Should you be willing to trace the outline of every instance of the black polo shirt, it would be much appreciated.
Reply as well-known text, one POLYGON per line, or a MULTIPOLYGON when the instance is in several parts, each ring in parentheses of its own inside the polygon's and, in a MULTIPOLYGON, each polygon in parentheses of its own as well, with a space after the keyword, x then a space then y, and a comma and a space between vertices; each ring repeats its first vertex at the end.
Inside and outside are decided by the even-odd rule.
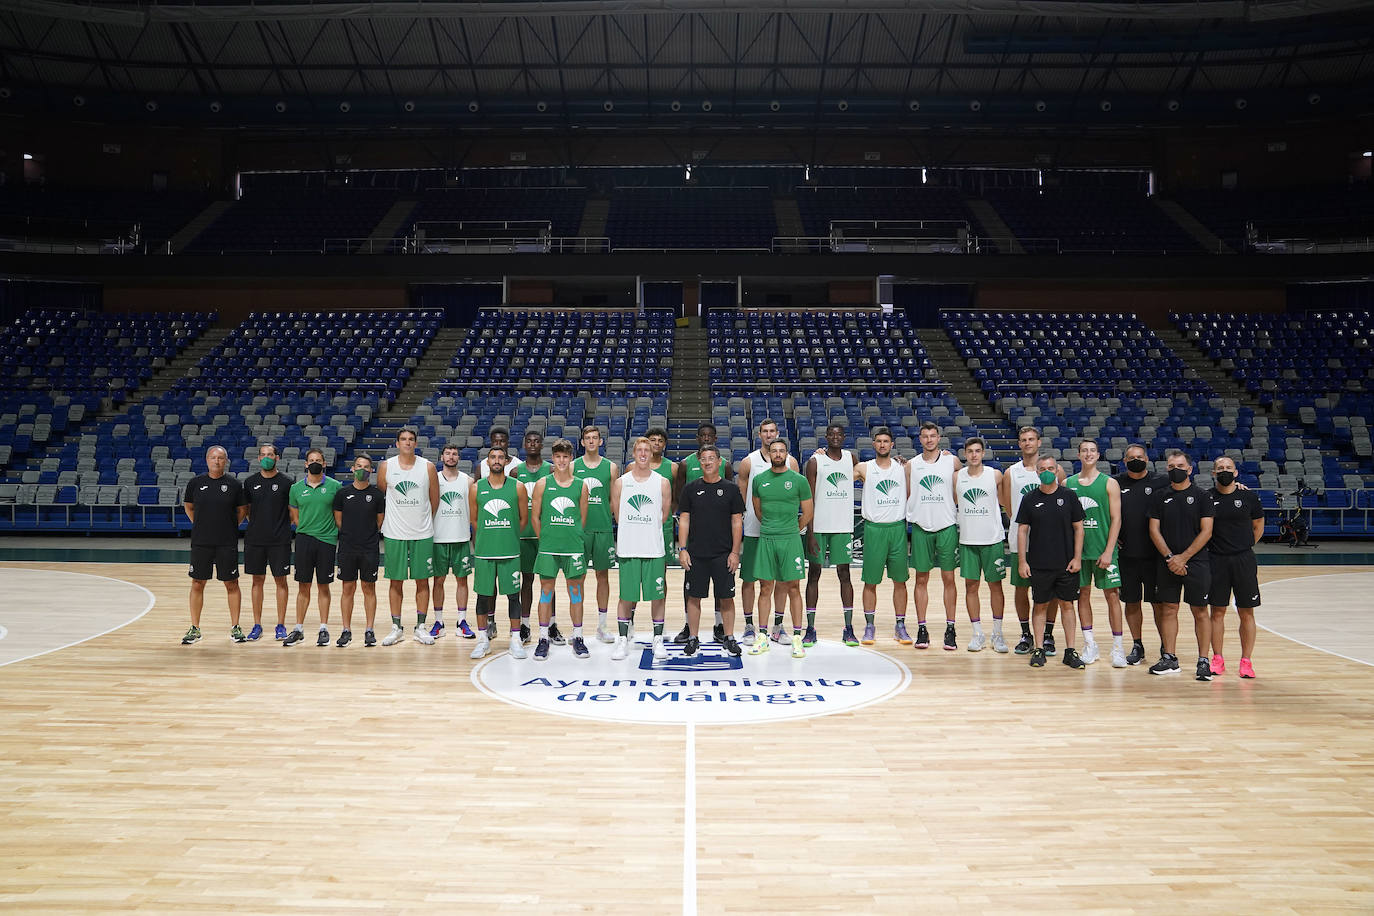
POLYGON ((1073 525, 1085 519, 1085 514, 1077 494, 1060 484, 1052 493, 1046 493, 1038 487, 1025 494, 1018 510, 1016 524, 1028 524, 1030 528, 1026 551, 1027 563, 1032 569, 1051 570, 1064 570, 1076 555, 1073 525))
POLYGON ((238 530, 238 508, 242 503, 242 486, 236 477, 226 473, 217 479, 206 475, 199 475, 189 482, 184 493, 184 502, 192 504, 194 513, 190 545, 216 547, 237 546, 238 530))
POLYGON ((338 547, 340 551, 377 552, 380 544, 377 516, 385 514, 385 496, 374 484, 361 491, 350 483, 342 488, 334 495, 333 508, 341 513, 338 547))
POLYGON ((257 471, 244 480, 240 503, 249 507, 250 513, 245 535, 245 545, 270 546, 290 542, 292 536, 289 503, 290 488, 294 482, 292 478, 280 472, 269 478, 257 471))
POLYGON ((742 496, 737 485, 723 479, 708 484, 703 477, 685 485, 679 499, 679 513, 690 515, 687 548, 693 558, 708 559, 728 555, 733 548, 732 515, 744 515, 745 510, 742 496))
MULTIPOLYGON (((1160 520, 1160 531, 1170 553, 1176 554, 1185 551, 1201 531, 1201 519, 1213 517, 1214 513, 1212 501, 1209 495, 1191 482, 1185 490, 1175 490, 1169 485, 1152 493, 1148 517, 1160 520)), ((1205 545, 1194 558, 1206 562, 1208 549, 1205 545)))
POLYGON ((1252 549, 1254 545, 1253 521, 1265 517, 1258 495, 1254 491, 1237 489, 1228 494, 1221 493, 1214 486, 1207 494, 1212 500, 1214 520, 1213 534, 1207 549, 1216 555, 1236 555, 1252 549))
POLYGON ((1121 524, 1118 542, 1120 556, 1131 558, 1155 558, 1158 554, 1149 535, 1149 503, 1153 493, 1170 486, 1167 477, 1151 473, 1140 479, 1131 478, 1126 472, 1114 477, 1121 489, 1121 524))

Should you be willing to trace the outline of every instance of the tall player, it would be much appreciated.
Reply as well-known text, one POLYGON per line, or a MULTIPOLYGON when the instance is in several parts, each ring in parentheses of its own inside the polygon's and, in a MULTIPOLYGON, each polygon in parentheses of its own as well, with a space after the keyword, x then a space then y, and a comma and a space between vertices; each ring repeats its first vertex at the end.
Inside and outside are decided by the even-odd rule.
MULTIPOLYGON (((686 485, 704 477, 699 451, 704 446, 717 446, 718 430, 713 423, 700 423, 696 435, 697 449, 676 463, 674 475, 674 497, 675 505, 679 504, 686 485)), ((719 643, 727 634, 722 611, 723 601, 718 595, 715 599, 715 622, 712 637, 719 643)), ((690 623, 685 621, 683 630, 674 637, 674 644, 685 644, 692 634, 690 623)), ((721 474, 725 480, 734 480, 734 470, 728 460, 720 461, 721 474)), ((684 576, 684 608, 690 603, 689 589, 684 576)), ((723 458, 717 449, 717 459, 723 458)), ((726 599, 732 604, 734 599, 726 599)))
MULTIPOLYGON (((665 457, 667 438, 667 431, 660 427, 649 428, 645 435, 650 444, 651 450, 650 468, 656 473, 668 480, 671 486, 676 481, 677 463, 665 457)), ((673 513, 675 506, 671 505, 663 525, 665 556, 675 555, 675 543, 673 527, 673 513)), ((672 495, 676 496, 676 489, 672 489, 672 495)))
MULTIPOLYGON (((865 625, 862 642, 865 646, 876 643, 875 621, 878 586, 886 575, 893 583, 893 608, 900 627, 904 621, 908 602, 909 559, 906 531, 905 508, 907 499, 905 470, 892 455, 894 440, 889 427, 881 426, 871 430, 876 458, 860 463, 855 470, 855 476, 863 485, 861 512, 864 523, 864 547, 861 571, 865 625)), ((847 620, 843 641, 850 646, 858 645, 852 626, 847 620)))
POLYGON ((597 638, 604 643, 613 643, 616 637, 606 628, 610 597, 609 571, 615 563, 614 536, 610 503, 611 484, 619 476, 617 464, 600 454, 602 439, 599 429, 594 424, 582 427, 581 438, 584 454, 573 462, 573 475, 586 483, 588 508, 584 534, 584 555, 587 568, 593 572, 596 580, 596 597, 598 613, 597 638))
POLYGON ((618 618, 619 633, 612 655, 612 660, 622 660, 628 656, 634 609, 640 600, 650 600, 653 625, 653 657, 657 662, 667 658, 663 640, 666 586, 666 553, 662 538, 663 526, 671 501, 671 484, 668 478, 654 472, 650 466, 652 448, 647 437, 639 437, 632 446, 633 460, 628 472, 615 480, 612 487, 612 508, 617 526, 616 553, 620 560, 618 618))
MULTIPOLYGON (((929 646, 926 618, 928 603, 928 583, 930 570, 937 567, 941 570, 946 625, 942 647, 950 652, 957 648, 955 624, 957 601, 955 582, 959 537, 955 514, 955 476, 962 464, 953 454, 940 448, 941 428, 930 420, 921 424, 919 435, 923 453, 907 464, 908 480, 907 522, 911 522, 912 565, 915 571, 915 600, 918 622, 915 647, 921 650, 929 646)), ((912 644, 903 619, 899 619, 895 638, 902 644, 912 644)))
POLYGON ((474 587, 477 594, 477 643, 470 657, 478 660, 490 653, 489 620, 494 619, 497 595, 507 595, 510 626, 510 656, 519 659, 527 657, 521 634, 522 609, 519 597, 521 585, 519 532, 525 524, 528 502, 523 484, 505 474, 508 452, 505 446, 492 445, 485 461, 490 472, 471 486, 469 493, 469 517, 474 529, 474 587))
MULTIPOLYGON (((542 459, 543 434, 535 430, 528 430, 523 439, 525 456, 523 461, 512 461, 507 467, 507 474, 523 483, 528 501, 527 510, 520 534, 520 566, 522 577, 521 595, 522 615, 520 634, 522 642, 529 643, 531 636, 530 623, 533 610, 533 586, 535 579, 534 566, 538 552, 538 538, 534 528, 533 491, 538 481, 552 472, 552 463, 542 459)), ((551 623, 550 638, 553 644, 562 645, 566 642, 554 623, 551 623)))
MULTIPOLYGON (((1041 431, 1033 426, 1024 426, 1017 432, 1021 460, 1007 469, 1002 478, 1002 489, 999 495, 1003 509, 1013 522, 1008 529, 1008 545, 1012 566, 1010 578, 1014 593, 1014 601, 1021 630, 1021 638, 1014 650, 1015 654, 1026 655, 1032 653, 1034 640, 1031 628, 1031 609, 1030 580, 1020 575, 1018 560, 1019 527, 1014 521, 1018 516, 1022 498, 1040 486, 1037 464, 1041 443, 1041 431)), ((1053 637, 1053 627, 1057 617, 1057 604, 1051 601, 1047 609, 1047 622, 1042 644, 1047 656, 1056 655, 1056 649, 1053 637)), ((1056 473, 1061 483, 1065 475, 1056 463, 1056 473)))
POLYGON ((391 646, 404 639, 404 629, 401 623, 404 582, 415 580, 417 619, 414 639, 423 644, 433 644, 434 639, 425 628, 430 595, 430 579, 433 569, 433 516, 439 501, 439 485, 437 472, 432 462, 416 454, 417 435, 414 429, 405 427, 398 432, 396 442, 398 454, 385 460, 379 468, 377 486, 386 496, 386 506, 383 523, 385 563, 384 574, 389 581, 389 602, 393 629, 382 641, 382 646, 391 646))
MULTIPOLYGON (((740 564, 741 591, 744 608, 744 642, 752 643, 755 635, 754 612, 756 578, 754 571, 760 535, 760 522, 754 511, 752 480, 754 476, 769 469, 768 449, 779 434, 778 425, 773 419, 765 418, 759 422, 758 435, 761 447, 740 460, 736 479, 744 499, 745 511, 743 526, 743 551, 740 564)), ((774 638, 781 642, 783 597, 779 592, 773 609, 775 621, 774 638)), ((769 608, 759 607, 760 628, 766 630, 769 608)), ((795 457, 788 456, 788 467, 794 471, 799 469, 795 457)))
POLYGON ((1118 482, 1096 469, 1100 451, 1095 440, 1085 439, 1079 443, 1080 474, 1068 477, 1067 486, 1077 494, 1085 514, 1083 550, 1078 603, 1079 622, 1084 636, 1083 662, 1088 665, 1098 660, 1100 653, 1094 637, 1091 594, 1094 584, 1104 592, 1113 636, 1111 663, 1114 668, 1127 667, 1127 661, 1123 648, 1123 631, 1122 610, 1119 596, 1121 581, 1117 549, 1121 520, 1121 491, 1118 482))
POLYGON ((854 518, 854 482, 857 460, 851 452, 843 448, 847 429, 839 424, 829 424, 825 430, 826 449, 807 459, 805 476, 813 494, 815 518, 806 535, 807 556, 810 563, 805 596, 807 625, 803 646, 812 648, 817 640, 815 621, 821 575, 827 561, 835 564, 846 628, 852 631, 853 589, 850 572, 852 557, 854 518))
POLYGON ((550 643, 552 602, 559 572, 563 573, 569 601, 569 612, 573 626, 572 649, 577 658, 588 658, 589 652, 583 638, 583 594, 585 571, 585 529, 588 507, 588 490, 584 481, 575 477, 572 471, 573 451, 571 442, 560 437, 552 444, 553 472, 535 483, 533 502, 535 527, 539 546, 535 569, 541 583, 539 603, 539 637, 534 656, 537 661, 547 660, 550 643))
POLYGON ((432 590, 434 621, 429 636, 441 638, 444 630, 443 607, 445 596, 445 580, 451 571, 455 578, 456 626, 463 638, 473 639, 475 635, 466 621, 466 612, 469 595, 469 578, 473 567, 471 547, 471 524, 468 515, 468 495, 474 479, 458 468, 460 449, 456 444, 447 444, 441 452, 441 466, 439 470, 439 501, 434 520, 434 560, 432 590))
POLYGON ((969 437, 964 447, 967 466, 957 472, 955 490, 958 512, 960 571, 965 584, 965 604, 974 634, 966 648, 971 652, 981 651, 987 643, 982 629, 979 590, 981 579, 988 582, 993 619, 992 646, 997 653, 1006 653, 1008 649, 1003 636, 1004 598, 1002 584, 1006 567, 1006 558, 1003 545, 1005 536, 998 497, 1002 475, 999 470, 984 465, 985 441, 980 437, 969 437))

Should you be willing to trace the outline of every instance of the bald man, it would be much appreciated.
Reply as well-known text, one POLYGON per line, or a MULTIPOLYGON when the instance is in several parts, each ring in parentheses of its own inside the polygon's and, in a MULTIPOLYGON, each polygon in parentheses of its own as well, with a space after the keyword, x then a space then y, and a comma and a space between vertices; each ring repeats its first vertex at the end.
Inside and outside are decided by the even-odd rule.
POLYGON ((191 580, 189 606, 191 625, 181 642, 185 646, 201 640, 200 621, 203 607, 205 586, 213 572, 225 586, 232 628, 230 639, 240 644, 247 640, 239 624, 241 604, 238 558, 238 526, 247 516, 247 507, 242 505, 242 489, 239 481, 227 473, 229 461, 227 452, 222 446, 211 446, 206 453, 207 472, 189 482, 184 494, 184 510, 192 524, 189 573, 191 580))

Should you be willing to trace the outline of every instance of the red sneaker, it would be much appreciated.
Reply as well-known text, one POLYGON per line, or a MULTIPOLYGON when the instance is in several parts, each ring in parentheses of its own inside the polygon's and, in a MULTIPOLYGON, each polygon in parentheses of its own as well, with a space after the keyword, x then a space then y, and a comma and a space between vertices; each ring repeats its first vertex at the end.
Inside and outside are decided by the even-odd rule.
POLYGON ((1239 667, 1239 675, 1241 678, 1254 679, 1256 676, 1252 663, 1248 658, 1242 658, 1239 667))
POLYGON ((1214 675, 1219 675, 1225 673, 1225 662, 1223 656, 1219 654, 1214 654, 1211 659, 1210 666, 1214 675))

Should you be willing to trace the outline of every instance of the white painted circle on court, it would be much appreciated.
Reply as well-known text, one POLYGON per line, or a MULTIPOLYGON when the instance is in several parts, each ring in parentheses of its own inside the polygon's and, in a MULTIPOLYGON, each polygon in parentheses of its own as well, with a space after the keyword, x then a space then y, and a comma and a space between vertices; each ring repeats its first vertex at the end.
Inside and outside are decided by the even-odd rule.
POLYGON ((126 581, 98 575, 65 571, 0 566, 0 592, 6 599, 0 611, 5 623, 0 628, 5 640, 0 650, 0 666, 22 661, 72 646, 109 633, 141 618, 153 607, 156 599, 148 589, 126 581))
POLYGON ((694 657, 685 656, 680 646, 668 645, 668 659, 655 663, 648 643, 635 644, 625 660, 611 660, 611 645, 588 642, 592 657, 578 660, 567 646, 552 647, 548 661, 534 661, 532 646, 527 660, 517 660, 504 653, 483 661, 472 671, 472 683, 485 694, 511 704, 547 714, 622 723, 728 725, 810 718, 850 711, 894 697, 907 688, 912 675, 904 664, 881 653, 824 641, 809 649, 805 659, 791 659, 789 645, 774 645, 766 655, 732 658, 714 643, 704 644, 694 657))

